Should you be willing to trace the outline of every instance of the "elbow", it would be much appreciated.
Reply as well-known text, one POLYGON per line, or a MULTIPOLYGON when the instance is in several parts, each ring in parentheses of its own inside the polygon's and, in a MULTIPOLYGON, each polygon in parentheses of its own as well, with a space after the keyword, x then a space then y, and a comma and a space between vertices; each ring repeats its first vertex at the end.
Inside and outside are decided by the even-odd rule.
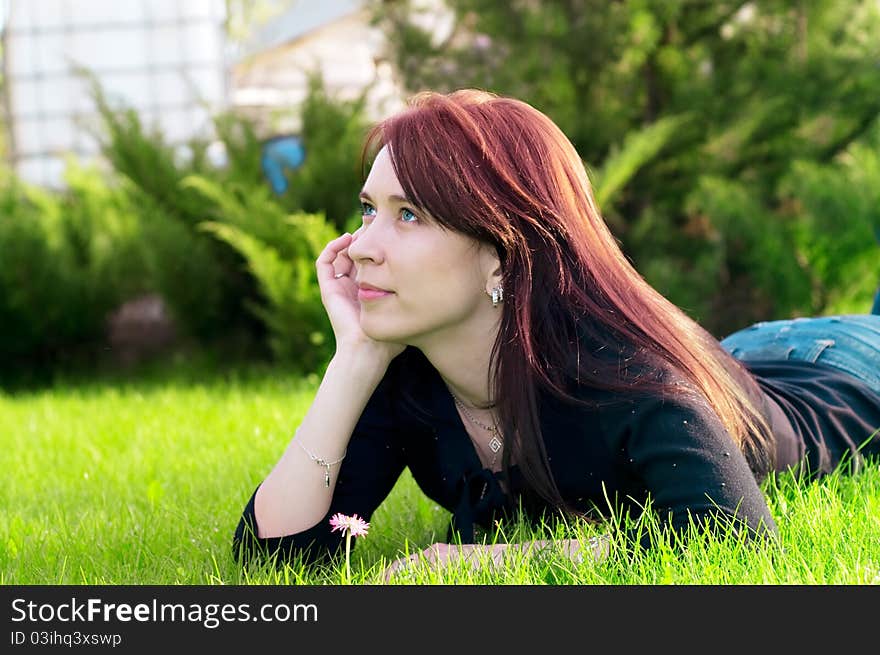
POLYGON ((232 559, 242 568, 265 565, 278 571, 286 566, 297 568, 315 564, 327 564, 332 560, 333 550, 315 540, 305 543, 297 535, 263 538, 257 536, 257 531, 242 519, 232 538, 232 559))
POLYGON ((232 556, 234 561, 242 567, 265 564, 277 569, 287 566, 298 568, 309 565, 330 563, 343 541, 322 527, 321 525, 301 533, 277 537, 260 537, 254 515, 246 512, 241 518, 233 536, 232 545, 232 556))
POLYGON ((779 534, 777 526, 769 514, 749 515, 719 511, 697 513, 684 510, 675 515, 670 514, 665 520, 638 521, 636 525, 626 530, 626 542, 637 550, 650 550, 664 543, 672 548, 686 548, 696 539, 706 542, 721 542, 732 545, 742 544, 751 547, 771 546, 778 543, 779 534))

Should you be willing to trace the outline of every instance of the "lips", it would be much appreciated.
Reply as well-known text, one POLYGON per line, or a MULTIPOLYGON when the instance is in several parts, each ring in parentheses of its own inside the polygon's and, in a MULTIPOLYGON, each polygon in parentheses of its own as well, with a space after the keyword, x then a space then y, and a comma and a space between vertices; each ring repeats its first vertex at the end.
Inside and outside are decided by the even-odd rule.
POLYGON ((364 282, 359 282, 358 285, 359 289, 370 291, 375 291, 380 292, 393 293, 389 291, 364 282))
POLYGON ((369 301, 391 296, 394 292, 386 290, 364 282, 358 282, 358 292, 357 296, 359 301, 369 301))

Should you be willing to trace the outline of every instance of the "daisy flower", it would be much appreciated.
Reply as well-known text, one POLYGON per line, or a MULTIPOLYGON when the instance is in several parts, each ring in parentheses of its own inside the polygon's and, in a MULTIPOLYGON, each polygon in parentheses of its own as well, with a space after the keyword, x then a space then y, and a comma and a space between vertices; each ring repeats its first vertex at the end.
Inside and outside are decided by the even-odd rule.
POLYGON ((341 513, 335 513, 331 518, 329 522, 332 528, 331 532, 339 530, 345 535, 346 554, 345 565, 345 579, 350 582, 351 578, 350 569, 350 562, 351 540, 352 536, 365 536, 369 528, 369 523, 355 514, 350 517, 341 513))
POLYGON ((349 516, 340 513, 336 513, 329 521, 333 531, 339 530, 356 537, 366 535, 370 524, 361 518, 356 514, 349 516))

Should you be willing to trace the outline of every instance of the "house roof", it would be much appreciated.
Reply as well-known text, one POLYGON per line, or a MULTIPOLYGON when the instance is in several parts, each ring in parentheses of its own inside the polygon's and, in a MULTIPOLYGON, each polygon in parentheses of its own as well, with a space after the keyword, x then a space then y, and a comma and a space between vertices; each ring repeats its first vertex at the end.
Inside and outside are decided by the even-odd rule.
POLYGON ((322 0, 318 2, 300 0, 284 13, 274 18, 255 32, 253 36, 245 43, 238 58, 239 60, 277 47, 295 40, 316 29, 364 9, 364 0, 322 0))

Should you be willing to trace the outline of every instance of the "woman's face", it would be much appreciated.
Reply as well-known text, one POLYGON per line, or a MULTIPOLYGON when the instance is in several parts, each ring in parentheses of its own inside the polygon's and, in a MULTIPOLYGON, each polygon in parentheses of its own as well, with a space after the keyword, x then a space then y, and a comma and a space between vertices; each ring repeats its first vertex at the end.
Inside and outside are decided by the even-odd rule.
POLYGON ((494 249, 464 235, 446 230, 429 215, 419 211, 407 200, 394 172, 386 145, 377 155, 362 191, 363 225, 353 234, 356 238, 348 248, 348 254, 355 266, 354 281, 359 284, 365 283, 394 292, 380 297, 359 299, 361 329, 373 339, 417 346, 429 345, 437 341, 462 336, 462 328, 494 311, 487 293, 499 282, 498 259, 494 249))

